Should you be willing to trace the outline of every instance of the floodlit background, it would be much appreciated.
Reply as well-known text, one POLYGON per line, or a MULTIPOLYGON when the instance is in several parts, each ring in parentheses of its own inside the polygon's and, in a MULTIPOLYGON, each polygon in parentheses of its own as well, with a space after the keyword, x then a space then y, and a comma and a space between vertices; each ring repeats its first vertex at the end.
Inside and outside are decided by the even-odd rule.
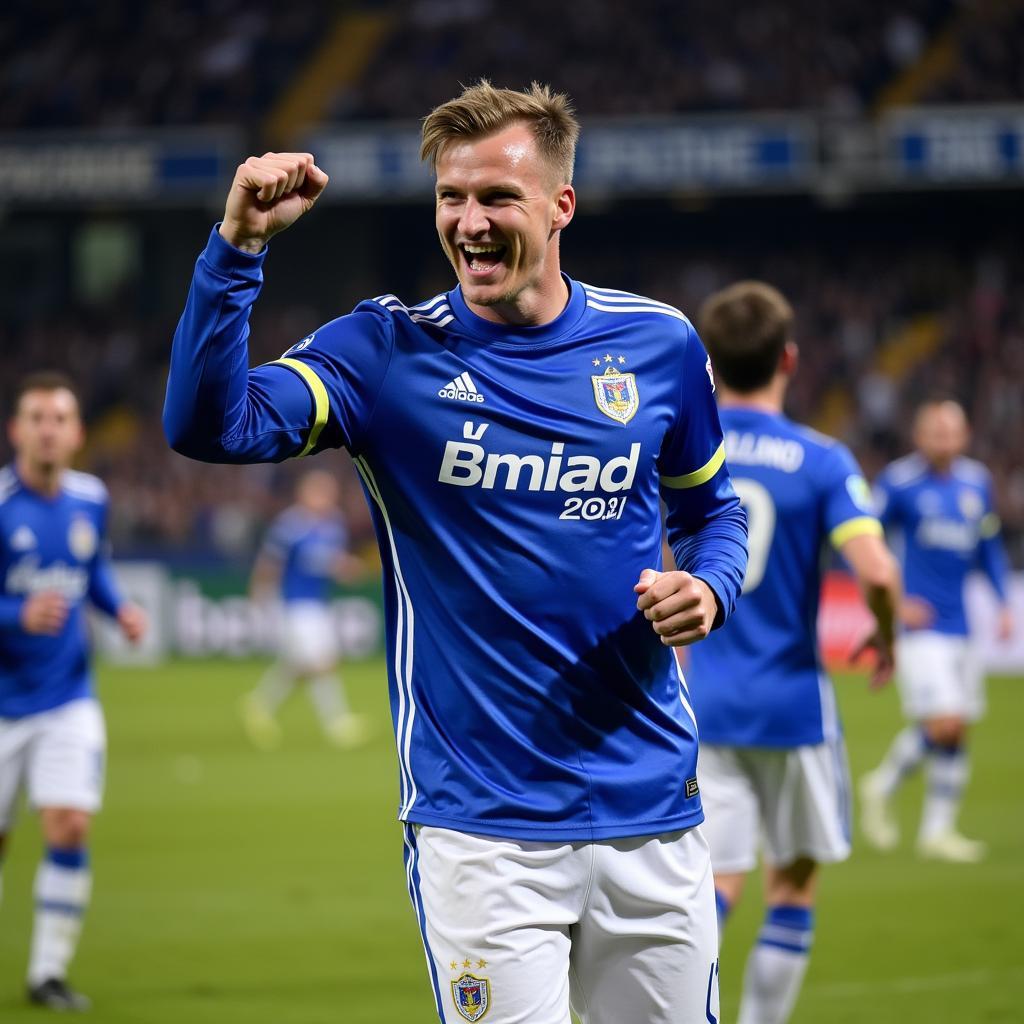
MULTIPOLYGON (((1020 0, 852 0, 734 3, 706 0, 328 2, 229 0, 143 5, 112 0, 10 0, 0 8, 0 411, 18 375, 41 367, 71 371, 82 390, 91 438, 80 464, 110 485, 114 550, 128 588, 154 612, 156 626, 138 665, 113 644, 99 674, 111 735, 108 798, 94 840, 95 896, 73 976, 106 1024, 432 1021, 432 1004, 421 948, 404 886, 377 586, 339 592, 335 607, 353 703, 378 725, 377 740, 357 753, 327 749, 302 701, 287 710, 284 749, 263 755, 245 745, 236 707, 273 650, 274 618, 244 596, 252 557, 269 520, 288 502, 298 466, 205 467, 170 452, 158 425, 170 340, 192 273, 238 161, 271 148, 311 150, 332 181, 314 213, 271 244, 265 291, 253 315, 252 360, 272 359, 325 321, 386 290, 414 303, 452 284, 434 235, 430 180, 418 161, 417 119, 480 75, 517 88, 537 78, 573 95, 584 126, 576 177, 581 209, 563 240, 563 265, 575 278, 654 296, 692 313, 708 293, 742 275, 776 283, 795 303, 802 360, 789 411, 852 445, 869 477, 906 448, 910 410, 924 394, 946 391, 962 399, 975 430, 972 453, 991 467, 1012 560, 1024 569, 1024 7, 1020 0)), ((795 1022, 1016 1021, 1024 998, 1024 935, 1016 911, 1024 896, 1024 840, 1019 723, 1024 722, 1024 577, 1016 577, 1017 642, 985 648, 993 671, 990 718, 978 729, 963 828, 992 844, 984 866, 919 865, 907 846, 887 859, 858 847, 850 863, 825 873, 816 948, 795 1022)), ((27 817, 12 841, 0 914, 0 1018, 39 1020, 20 1005, 38 835, 27 817)), ((894 693, 868 698, 857 675, 839 680, 855 774, 876 760, 899 722, 894 693)), ((761 914, 753 890, 729 930, 722 967, 724 1020, 734 1014, 743 954, 761 914)), ((374 560, 371 524, 346 457, 320 457, 346 481, 345 506, 358 550, 374 560)), ((830 656, 841 660, 858 620, 837 579, 823 621, 830 656)), ((982 586, 971 606, 982 636, 990 624, 982 586)), ((917 793, 904 795, 904 834, 913 832, 917 793)))

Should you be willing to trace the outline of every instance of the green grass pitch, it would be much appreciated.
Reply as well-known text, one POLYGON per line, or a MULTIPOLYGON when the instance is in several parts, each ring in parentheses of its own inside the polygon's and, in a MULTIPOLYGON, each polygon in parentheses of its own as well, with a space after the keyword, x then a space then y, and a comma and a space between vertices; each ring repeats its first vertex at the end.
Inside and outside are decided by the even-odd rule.
MULTIPOLYGON (((306 702, 297 699, 285 711, 286 739, 281 751, 263 755, 247 747, 236 714, 238 697, 260 671, 257 663, 181 662, 157 670, 104 668, 101 686, 111 734, 107 805, 98 820, 93 845, 95 896, 72 977, 96 1002, 91 1018, 107 1024, 362 1024, 435 1022, 422 950, 405 889, 401 833, 396 823, 397 777, 381 663, 352 664, 346 673, 354 705, 372 716, 379 730, 375 741, 360 752, 338 753, 321 742, 306 702)), ((909 850, 921 794, 919 781, 908 787, 900 806, 906 841, 898 853, 883 858, 859 844, 852 861, 825 872, 821 894, 816 947, 795 1022, 886 1024, 1019 1021, 1024 1000, 1024 813, 1022 798, 1024 679, 1000 679, 990 683, 990 714, 976 733, 974 775, 963 819, 964 831, 989 840, 992 855, 980 868, 920 863, 909 850)), ((30 887, 40 845, 35 821, 24 814, 8 851, 0 916, 0 1018, 7 1024, 38 1023, 45 1015, 22 1003, 31 908, 30 887)), ((859 679, 838 682, 855 776, 876 760, 899 723, 895 694, 868 695, 859 679)), ((734 1018, 744 955, 761 917, 754 886, 729 926, 722 962, 723 1024, 734 1018)))

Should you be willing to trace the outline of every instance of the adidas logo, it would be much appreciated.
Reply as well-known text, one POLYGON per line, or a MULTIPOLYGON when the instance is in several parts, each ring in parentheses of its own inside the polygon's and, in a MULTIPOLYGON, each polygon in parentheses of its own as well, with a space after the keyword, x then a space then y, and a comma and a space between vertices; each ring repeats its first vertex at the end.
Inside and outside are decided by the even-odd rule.
POLYGON ((483 395, 478 392, 468 372, 463 372, 438 391, 438 396, 443 398, 462 402, 483 403, 485 399, 483 395))

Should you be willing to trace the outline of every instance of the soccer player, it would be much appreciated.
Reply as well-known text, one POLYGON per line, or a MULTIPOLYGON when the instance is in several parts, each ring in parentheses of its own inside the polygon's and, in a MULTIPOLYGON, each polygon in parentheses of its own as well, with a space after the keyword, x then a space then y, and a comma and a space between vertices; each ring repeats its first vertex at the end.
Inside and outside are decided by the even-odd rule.
POLYGON ((315 470, 303 476, 296 487, 296 503, 280 515, 271 526, 253 570, 251 590, 257 601, 278 595, 284 604, 279 659, 267 670, 256 689, 243 699, 243 721, 252 743, 268 750, 278 744, 281 732, 274 714, 302 678, 307 679, 311 699, 327 739, 344 749, 359 745, 368 735, 364 718, 350 710, 337 670, 339 643, 328 600, 333 581, 351 581, 361 576, 361 565, 348 553, 348 534, 338 506, 339 488, 336 479, 328 473, 315 470))
POLYGON ((791 336, 793 313, 784 296, 767 284, 747 280, 709 297, 698 321, 714 367, 729 469, 748 517, 749 558, 742 598, 729 626, 693 649, 686 676, 702 733, 699 772, 721 925, 735 906, 762 847, 766 911, 763 925, 745 968, 739 1024, 781 1024, 788 1019, 799 993, 812 945, 818 865, 845 859, 849 852, 849 791, 846 755, 832 687, 819 656, 816 628, 824 550, 829 544, 844 556, 860 583, 878 628, 870 642, 878 654, 872 683, 882 685, 891 676, 899 576, 896 562, 885 546, 867 486, 851 453, 840 443, 789 420, 782 412, 788 384, 797 367, 798 350, 791 336))
POLYGON ((93 693, 85 615, 87 601, 115 619, 130 642, 140 639, 146 626, 143 611, 119 597, 105 551, 108 492, 97 478, 68 468, 84 439, 78 404, 71 382, 59 373, 38 373, 27 378, 17 387, 9 435, 16 459, 0 471, 0 857, 22 784, 40 818, 46 850, 35 879, 36 908, 28 974, 29 999, 57 1011, 88 1009, 89 1001, 67 984, 67 971, 76 948, 91 890, 87 845, 91 818, 100 807, 104 771, 105 731, 103 715, 93 693))
POLYGON ((449 291, 410 306, 388 293, 327 324, 271 364, 246 370, 247 317, 259 293, 267 240, 308 210, 327 182, 309 154, 268 154, 239 166, 222 221, 200 257, 173 347, 163 423, 172 445, 193 457, 228 462, 280 459, 344 445, 352 453, 371 507, 384 563, 391 702, 396 731, 408 885, 423 937, 429 975, 440 1020, 568 1024, 570 1000, 586 1024, 703 1022, 717 1013, 717 935, 712 884, 696 778, 696 729, 671 649, 702 639, 731 613, 745 566, 745 519, 729 480, 705 352, 686 316, 664 303, 575 281, 560 272, 559 239, 576 210, 571 178, 578 125, 566 98, 538 85, 522 93, 481 82, 429 114, 423 126, 423 153, 436 174, 436 227, 459 282, 449 291), (661 497, 679 570, 661 573, 661 497))
POLYGON ((983 677, 970 644, 963 595, 966 576, 977 564, 983 569, 1000 601, 996 636, 1008 640, 1014 627, 1007 599, 1007 559, 1000 539, 989 474, 982 465, 963 456, 970 439, 963 407, 951 400, 928 401, 916 412, 914 435, 915 452, 887 466, 875 484, 882 522, 901 544, 907 595, 902 607, 898 681, 904 713, 910 724, 897 735, 881 764, 861 780, 862 827, 866 838, 879 849, 892 849, 900 838, 889 804, 902 782, 925 761, 927 766, 926 792, 917 843, 921 856, 969 864, 983 859, 985 844, 959 834, 955 825, 969 770, 966 740, 969 725, 980 718, 984 709, 983 677))

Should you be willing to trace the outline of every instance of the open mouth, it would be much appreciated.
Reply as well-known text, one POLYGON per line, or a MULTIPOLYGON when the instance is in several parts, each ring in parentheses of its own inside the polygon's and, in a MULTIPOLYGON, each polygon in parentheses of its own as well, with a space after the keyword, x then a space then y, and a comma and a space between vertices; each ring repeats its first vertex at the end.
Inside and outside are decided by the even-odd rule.
POLYGON ((462 253, 468 269, 474 275, 487 275, 497 268, 502 262, 507 247, 501 244, 485 243, 464 243, 459 246, 462 253))

